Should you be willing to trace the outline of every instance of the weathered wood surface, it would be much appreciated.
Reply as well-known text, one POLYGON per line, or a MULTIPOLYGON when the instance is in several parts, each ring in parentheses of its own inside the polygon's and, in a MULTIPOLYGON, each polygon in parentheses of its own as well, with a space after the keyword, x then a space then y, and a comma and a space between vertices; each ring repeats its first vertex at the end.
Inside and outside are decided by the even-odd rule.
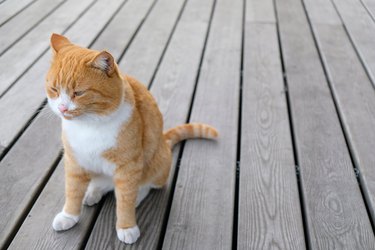
POLYGON ((289 92, 296 150, 297 162, 299 166, 306 221, 305 222, 308 244, 313 249, 331 249, 335 248, 356 249, 373 249, 375 245, 374 236, 363 199, 356 180, 351 160, 335 107, 303 8, 302 3, 297 0, 276 1, 280 28, 281 42, 289 92))
POLYGON ((360 1, 352 0, 332 0, 337 9, 338 12, 341 17, 349 36, 354 44, 357 51, 374 85, 375 83, 375 51, 374 47, 375 35, 375 22, 368 13, 365 8, 360 1))
POLYGON ((218 141, 190 141, 186 142, 179 170, 170 213, 162 249, 231 249, 232 243, 236 165, 238 116, 239 112, 239 94, 241 61, 242 15, 243 1, 235 1, 217 0, 206 48, 198 81, 190 121, 210 124, 217 128, 220 134, 218 141))
POLYGON ((372 0, 361 0, 362 3, 369 13, 371 17, 375 20, 375 2, 372 0))
POLYGON ((151 249, 266 249, 274 247, 280 249, 374 249, 375 240, 370 218, 374 218, 374 158, 371 151, 375 140, 374 89, 369 77, 373 74, 373 32, 374 27, 373 2, 368 0, 286 0, 280 1, 264 0, 208 0, 144 0, 86 0, 82 1, 64 0, 15 0, 0 1, 0 172, 0 248, 21 249, 120 249, 124 248, 151 249), (166 128, 190 121, 210 123, 219 129, 220 136, 217 142, 203 141, 190 141, 175 148, 171 175, 166 188, 152 192, 137 211, 142 236, 135 245, 126 246, 117 239, 115 228, 115 199, 110 193, 99 206, 84 208, 81 222, 69 232, 57 233, 51 229, 52 219, 62 207, 64 196, 62 164, 56 166, 61 158, 60 121, 45 107, 44 77, 49 65, 48 39, 51 32, 64 33, 75 43, 100 50, 108 49, 119 62, 123 72, 134 75, 150 88, 162 111, 166 128), (239 125, 239 104, 242 104, 242 121, 239 125), (288 89, 283 89, 283 68, 288 89), (293 166, 297 162, 300 172, 298 177, 293 166), (358 169, 359 181, 355 179, 354 167, 358 169), (236 166, 240 173, 236 179, 236 166))
POLYGON ((37 25, 39 23, 60 6, 66 0, 53 0, 55 1, 47 0, 38 0, 28 8, 27 8, 18 15, 13 18, 8 22, 1 27, 0 32, 0 56, 8 49, 18 40, 22 38, 25 34, 32 31, 37 25))
MULTIPOLYGON (((209 22, 213 1, 207 1, 203 4, 198 0, 188 1, 169 46, 152 85, 151 92, 155 97, 164 116, 165 126, 168 128, 185 122, 189 111, 190 102, 195 84, 195 79, 198 72, 200 59, 202 53, 209 22), (186 57, 187 53, 191 57, 186 57)), ((173 183, 174 169, 179 149, 175 149, 174 160, 168 184, 164 189, 153 191, 150 196, 142 204, 138 210, 137 214, 138 222, 141 232, 142 238, 147 240, 139 241, 133 246, 127 248, 144 249, 156 249, 160 242, 160 236, 162 228, 164 225, 164 220, 167 215, 167 210, 173 183)), ((122 243, 116 240, 115 223, 115 207, 114 197, 110 196, 106 201, 96 223, 87 245, 85 249, 100 249, 109 248, 118 249, 122 247, 122 243), (104 233, 106 237, 100 237, 104 233)))
POLYGON ((37 0, 27 0, 9 1, 9 0, 1 3, 0 8, 0 27, 10 20, 15 16, 21 12, 26 8, 33 4, 37 0))
MULTIPOLYGON (((253 4, 247 5, 246 12, 248 17, 245 24, 244 51, 242 109, 241 149, 239 191, 238 240, 238 249, 305 249, 305 243, 301 210, 295 168, 294 156, 289 125, 288 113, 280 57, 276 24, 274 20, 274 7, 271 1, 263 1, 264 7, 262 8, 267 15, 259 17, 252 15, 253 4), (264 20, 271 21, 264 24, 264 20)), ((262 4, 258 2, 256 6, 262 4)))
POLYGON ((149 16, 131 45, 130 46, 124 57, 119 64, 120 68, 122 68, 125 73, 136 76, 138 80, 147 85, 151 81, 160 59, 162 57, 172 30, 183 9, 186 0, 177 0, 173 1, 167 0, 158 0, 157 4, 149 16))
POLYGON ((55 12, 36 27, 33 32, 29 33, 21 40, 15 44, 11 50, 9 50, 0 57, 0 68, 5 69, 0 76, 0 96, 4 94, 11 86, 41 55, 47 51, 49 44, 48 40, 52 32, 62 33, 86 10, 90 7, 93 0, 74 1, 70 0, 65 3, 55 12))
POLYGON ((8 154, 4 157, 0 163, 1 172, 0 177, 1 188, 0 189, 0 209, 2 216, 0 216, 0 249, 6 245, 8 238, 17 228, 24 218, 33 202, 42 188, 51 171, 51 168, 61 149, 59 130, 60 123, 57 117, 49 116, 47 111, 45 110, 24 133, 8 154))
MULTIPOLYGON (((375 221, 375 168, 375 156, 372 151, 375 147, 375 133, 373 133, 375 126, 375 93, 372 85, 348 37, 347 37, 339 19, 331 3, 325 8, 330 10, 332 18, 338 21, 335 23, 317 23, 313 19, 312 26, 323 61, 335 100, 337 104, 342 122, 352 154, 355 166, 360 171, 359 175, 363 191, 367 200, 369 211, 373 221, 375 221)), ((316 3, 310 0, 305 0, 307 10, 316 3)), ((327 14, 311 10, 307 12, 317 16, 327 14)))

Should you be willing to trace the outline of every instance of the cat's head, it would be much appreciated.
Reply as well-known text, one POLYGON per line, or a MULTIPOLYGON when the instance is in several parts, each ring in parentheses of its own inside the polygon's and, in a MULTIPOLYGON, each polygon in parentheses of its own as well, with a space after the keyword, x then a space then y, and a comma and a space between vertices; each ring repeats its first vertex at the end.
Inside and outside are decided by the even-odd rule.
POLYGON ((50 107, 56 114, 65 119, 70 120, 85 117, 96 117, 105 116, 113 112, 121 103, 123 92, 123 80, 114 59, 111 54, 105 51, 101 52, 80 47, 73 44, 64 36, 53 34, 51 37, 51 48, 54 54, 51 65, 47 75, 45 87, 50 107))

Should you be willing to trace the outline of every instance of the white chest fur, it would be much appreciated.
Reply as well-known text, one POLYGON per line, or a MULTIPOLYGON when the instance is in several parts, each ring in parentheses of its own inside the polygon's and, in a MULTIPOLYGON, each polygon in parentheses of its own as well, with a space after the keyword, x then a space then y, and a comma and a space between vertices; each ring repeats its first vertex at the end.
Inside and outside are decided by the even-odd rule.
POLYGON ((102 157, 103 152, 111 148, 116 146, 118 135, 123 124, 130 118, 132 109, 129 104, 123 103, 116 111, 109 115, 104 117, 96 117, 80 119, 67 120, 63 119, 63 129, 71 148, 72 148, 74 156, 80 166, 86 169, 96 173, 112 176, 116 166, 102 157))

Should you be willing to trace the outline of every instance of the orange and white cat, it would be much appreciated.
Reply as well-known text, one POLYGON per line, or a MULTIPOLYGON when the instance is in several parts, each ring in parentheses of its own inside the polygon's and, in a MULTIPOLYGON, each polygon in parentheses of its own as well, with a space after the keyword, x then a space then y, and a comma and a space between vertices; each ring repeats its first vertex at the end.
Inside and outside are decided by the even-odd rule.
POLYGON ((54 112, 62 118, 62 139, 64 147, 65 187, 65 204, 62 211, 56 215, 53 221, 53 228, 57 231, 66 230, 74 226, 79 220, 82 203, 90 206, 99 202, 103 195, 112 190, 115 190, 117 220, 116 225, 117 235, 120 241, 130 244, 136 242, 140 234, 136 221, 135 209, 146 196, 151 188, 160 188, 167 183, 171 164, 171 149, 175 143, 188 138, 214 138, 218 135, 216 130, 208 125, 200 124, 185 124, 169 130, 163 134, 163 123, 162 116, 154 99, 146 88, 134 78, 122 75, 111 54, 105 51, 101 52, 80 47, 73 44, 64 36, 53 34, 51 38, 51 47, 54 55, 45 85, 49 105, 54 112))

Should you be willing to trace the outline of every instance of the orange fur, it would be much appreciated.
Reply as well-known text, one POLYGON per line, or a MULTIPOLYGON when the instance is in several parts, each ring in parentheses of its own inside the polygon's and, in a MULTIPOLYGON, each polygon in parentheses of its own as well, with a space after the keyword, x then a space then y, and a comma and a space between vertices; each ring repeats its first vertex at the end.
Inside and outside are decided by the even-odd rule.
MULTIPOLYGON (((121 129, 117 136, 117 142, 115 146, 101 153, 102 157, 116 166, 113 176, 117 205, 117 228, 129 228, 136 225, 135 204, 139 187, 150 182, 155 187, 160 187, 166 184, 169 174, 172 159, 171 154, 171 149, 178 141, 190 138, 215 138, 218 134, 214 128, 203 124, 185 124, 169 130, 163 135, 163 121, 162 116, 154 99, 148 90, 133 77, 122 75, 112 57, 108 52, 100 52, 79 47, 71 43, 65 37, 54 34, 51 38, 51 44, 54 54, 52 64, 47 76, 46 87, 47 96, 53 100, 59 97, 61 89, 65 89, 67 93, 76 106, 74 110, 68 110, 64 119, 73 120, 85 114, 90 114, 102 117, 112 113, 124 102, 130 104, 132 108, 132 113, 129 119, 121 125, 121 129)), ((70 145, 68 138, 63 131, 62 139, 65 151, 64 156, 65 160, 66 198, 64 211, 73 215, 79 215, 81 207, 82 200, 91 177, 97 174, 78 164, 76 160, 76 156, 70 145)))

